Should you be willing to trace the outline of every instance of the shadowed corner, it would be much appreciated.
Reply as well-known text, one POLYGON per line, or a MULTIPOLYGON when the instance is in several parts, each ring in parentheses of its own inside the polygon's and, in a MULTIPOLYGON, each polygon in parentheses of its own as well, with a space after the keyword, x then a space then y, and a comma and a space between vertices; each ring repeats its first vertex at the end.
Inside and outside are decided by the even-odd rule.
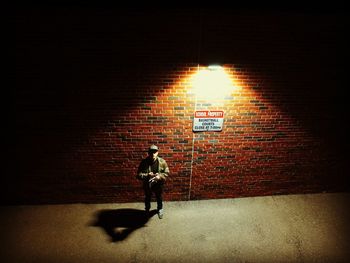
POLYGON ((156 214, 156 210, 153 210, 147 213, 143 210, 131 209, 105 209, 97 212, 96 217, 94 223, 90 226, 101 227, 110 237, 112 242, 116 242, 125 240, 132 232, 139 228, 144 227, 151 217, 152 217, 156 214))

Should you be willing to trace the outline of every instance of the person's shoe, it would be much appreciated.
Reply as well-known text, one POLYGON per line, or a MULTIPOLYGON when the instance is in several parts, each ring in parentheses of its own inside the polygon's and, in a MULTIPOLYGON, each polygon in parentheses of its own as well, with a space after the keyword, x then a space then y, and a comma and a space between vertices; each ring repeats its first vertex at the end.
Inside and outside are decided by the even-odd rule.
POLYGON ((158 210, 158 215, 159 219, 162 219, 164 214, 164 213, 163 209, 159 209, 161 210, 158 210))

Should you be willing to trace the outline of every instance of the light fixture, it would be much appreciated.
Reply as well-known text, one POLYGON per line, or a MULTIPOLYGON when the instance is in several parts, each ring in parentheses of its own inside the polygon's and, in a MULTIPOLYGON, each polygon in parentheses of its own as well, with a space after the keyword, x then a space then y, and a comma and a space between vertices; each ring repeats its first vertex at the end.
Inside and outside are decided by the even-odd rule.
POLYGON ((214 100, 223 99, 228 96, 232 93, 234 87, 230 77, 228 73, 226 72, 224 68, 218 65, 213 65, 203 68, 199 68, 192 78, 192 91, 195 95, 198 100, 214 100))

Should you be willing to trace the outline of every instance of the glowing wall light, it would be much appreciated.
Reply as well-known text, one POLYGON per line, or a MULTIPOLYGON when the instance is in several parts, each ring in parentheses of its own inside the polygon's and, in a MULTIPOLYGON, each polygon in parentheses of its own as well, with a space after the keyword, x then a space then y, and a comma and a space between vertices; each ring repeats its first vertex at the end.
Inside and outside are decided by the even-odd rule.
POLYGON ((196 96, 197 99, 202 100, 211 100, 222 99, 231 94, 234 88, 234 86, 229 75, 222 66, 209 66, 208 67, 199 69, 193 76, 191 85, 192 87, 192 91, 196 96))

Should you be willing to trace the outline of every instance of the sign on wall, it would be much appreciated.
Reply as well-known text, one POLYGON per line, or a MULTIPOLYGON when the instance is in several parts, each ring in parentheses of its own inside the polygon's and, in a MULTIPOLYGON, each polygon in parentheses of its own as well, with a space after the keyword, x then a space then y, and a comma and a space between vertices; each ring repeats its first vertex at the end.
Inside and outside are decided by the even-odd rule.
POLYGON ((224 112, 222 111, 217 111, 201 110, 199 111, 195 111, 193 126, 193 131, 221 131, 223 126, 224 116, 224 112))

